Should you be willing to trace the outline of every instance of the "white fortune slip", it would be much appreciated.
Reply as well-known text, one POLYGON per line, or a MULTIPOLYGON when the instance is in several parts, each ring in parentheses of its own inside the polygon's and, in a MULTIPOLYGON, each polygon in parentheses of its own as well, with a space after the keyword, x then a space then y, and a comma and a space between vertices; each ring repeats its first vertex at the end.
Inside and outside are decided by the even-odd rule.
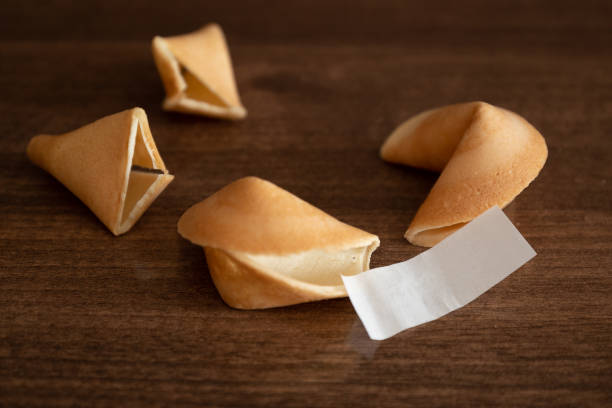
POLYGON ((430 249, 407 261, 370 270, 357 275, 341 277, 353 305, 371 338, 375 340, 382 340, 390 337, 401 331, 439 318, 469 303, 498 283, 537 254, 505 215, 498 207, 493 207, 430 249))

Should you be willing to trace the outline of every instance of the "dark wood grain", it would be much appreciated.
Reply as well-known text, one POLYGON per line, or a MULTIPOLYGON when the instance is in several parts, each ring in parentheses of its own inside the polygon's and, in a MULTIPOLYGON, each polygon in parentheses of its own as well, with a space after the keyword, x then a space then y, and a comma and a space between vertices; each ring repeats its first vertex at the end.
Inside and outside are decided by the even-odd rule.
POLYGON ((474 1, 409 4, 403 1, 173 2, 169 5, 146 2, 3 2, 0 17, 0 406, 53 406, 319 406, 443 407, 452 406, 610 406, 612 399, 612 15, 610 2, 496 2, 474 1), (484 100, 521 113, 545 135, 551 153, 542 174, 505 211, 537 251, 539 256, 471 304, 445 317, 382 342, 369 341, 348 300, 342 299, 264 311, 242 312, 225 307, 210 280, 202 250, 176 235, 176 220, 187 207, 240 176, 256 175, 269 179, 342 220, 379 235, 382 243, 372 258, 373 267, 404 260, 422 251, 403 240, 402 234, 437 175, 383 163, 376 151, 389 132, 406 118, 426 108, 468 100, 484 100), (144 106, 161 153, 176 179, 127 235, 116 238, 56 180, 29 163, 24 153, 28 139, 38 132, 63 132, 128 107, 144 106), (208 21, 219 21, 226 31, 248 120, 232 123, 163 112, 160 106, 164 94, 148 46, 153 35, 184 33, 208 21))

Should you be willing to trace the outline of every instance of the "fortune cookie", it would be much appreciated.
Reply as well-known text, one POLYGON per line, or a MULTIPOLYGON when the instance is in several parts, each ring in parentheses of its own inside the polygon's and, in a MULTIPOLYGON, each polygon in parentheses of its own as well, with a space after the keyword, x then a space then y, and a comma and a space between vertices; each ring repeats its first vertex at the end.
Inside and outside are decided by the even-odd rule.
POLYGON ((242 106, 235 82, 232 64, 223 32, 218 24, 210 24, 192 33, 170 37, 163 37, 157 36, 153 39, 152 48, 154 59, 166 91, 166 97, 162 107, 167 110, 176 111, 228 119, 243 119, 247 113, 246 109, 242 106))
POLYGON ((135 108, 105 117, 78 129, 61 135, 39 135, 32 138, 27 147, 27 154, 31 161, 51 174, 80 199, 107 227, 113 234, 119 235, 128 231, 157 197, 174 178, 167 170, 159 154, 151 134, 146 114, 142 108, 135 108))
POLYGON ((402 123, 387 139, 380 149, 380 156, 387 161, 435 171, 441 174, 414 217, 405 234, 406 239, 413 244, 428 247, 432 246, 492 206, 506 207, 535 178, 543 167, 547 157, 547 146, 541 134, 522 117, 510 111, 482 102, 472 102, 443 107, 423 112, 402 123))
POLYGON ((378 237, 341 222, 292 194, 269 182, 255 177, 246 177, 231 183, 203 201, 194 205, 183 214, 178 223, 178 232, 186 239, 204 248, 211 276, 223 300, 230 306, 241 309, 258 309, 282 306, 324 299, 348 296, 340 276, 357 274, 368 269, 371 254, 379 245, 378 237))

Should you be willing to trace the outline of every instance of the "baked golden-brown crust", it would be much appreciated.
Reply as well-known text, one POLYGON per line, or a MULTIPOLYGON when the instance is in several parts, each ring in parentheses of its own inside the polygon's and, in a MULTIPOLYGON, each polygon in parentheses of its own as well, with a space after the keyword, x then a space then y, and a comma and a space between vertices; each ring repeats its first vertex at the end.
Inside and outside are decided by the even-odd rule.
POLYGON ((146 209, 172 180, 173 176, 169 174, 158 152, 151 134, 145 112, 140 108, 133 108, 98 120, 73 131, 60 135, 39 135, 32 138, 27 147, 27 154, 31 161, 51 174, 63 184, 89 207, 104 224, 116 235, 123 233, 130 229, 146 209), (153 174, 132 169, 132 165, 159 171, 153 174), (130 208, 125 206, 127 199, 130 208))
POLYGON ((153 56, 166 91, 166 98, 163 105, 164 109, 229 119, 243 119, 247 113, 240 100, 235 81, 231 60, 223 32, 218 24, 210 24, 189 34, 167 37, 154 37, 152 44, 153 56))
POLYGON ((183 214, 178 223, 178 233, 190 241, 205 248, 209 269, 222 298, 232 307, 246 309, 276 307, 323 299, 347 296, 339 275, 358 273, 369 268, 370 255, 379 245, 378 237, 341 222, 292 194, 269 182, 255 177, 246 177, 228 185, 203 201, 191 207, 183 214))
POLYGON ((417 115, 402 124, 390 135, 381 148, 381 157, 388 161, 442 172, 426 199, 422 204, 407 230, 405 236, 412 244, 423 246, 432 246, 492 206, 506 207, 538 174, 547 159, 547 148, 543 136, 522 117, 510 111, 482 102, 472 102, 443 107, 427 111, 417 115))
POLYGON ((245 177, 229 184, 205 200, 194 205, 185 212, 178 223, 178 231, 183 237, 200 246, 221 248, 227 251, 280 255, 300 252, 316 249, 341 250, 358 246, 369 245, 376 236, 341 222, 296 196, 268 181, 255 177, 245 177))

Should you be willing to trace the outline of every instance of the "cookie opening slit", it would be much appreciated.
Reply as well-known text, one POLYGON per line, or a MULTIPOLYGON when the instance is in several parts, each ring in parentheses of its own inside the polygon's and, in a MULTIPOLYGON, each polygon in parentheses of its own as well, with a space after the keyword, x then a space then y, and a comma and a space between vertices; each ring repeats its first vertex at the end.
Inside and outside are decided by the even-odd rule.
POLYGON ((377 245, 372 245, 331 251, 321 250, 313 250, 295 254, 281 256, 248 254, 244 256, 253 264, 258 264, 264 269, 286 277, 310 284, 324 286, 336 286, 343 285, 341 275, 345 276, 358 274, 368 269, 371 255, 377 245))
POLYGON ((421 240, 429 242, 434 241, 439 241, 443 239, 454 232, 467 224, 467 222, 463 222, 443 227, 428 229, 419 232, 413 235, 405 234, 405 236, 408 240, 412 240, 418 237, 418 240, 421 240))
POLYGON ((129 144, 128 164, 126 169, 127 175, 127 184, 124 188, 124 192, 122 196, 123 204, 121 214, 119 230, 122 231, 129 229, 134 220, 138 218, 152 200, 156 190, 156 183, 162 182, 162 177, 166 174, 161 169, 151 147, 144 136, 141 124, 138 120, 134 120, 132 124, 131 134, 129 144))

